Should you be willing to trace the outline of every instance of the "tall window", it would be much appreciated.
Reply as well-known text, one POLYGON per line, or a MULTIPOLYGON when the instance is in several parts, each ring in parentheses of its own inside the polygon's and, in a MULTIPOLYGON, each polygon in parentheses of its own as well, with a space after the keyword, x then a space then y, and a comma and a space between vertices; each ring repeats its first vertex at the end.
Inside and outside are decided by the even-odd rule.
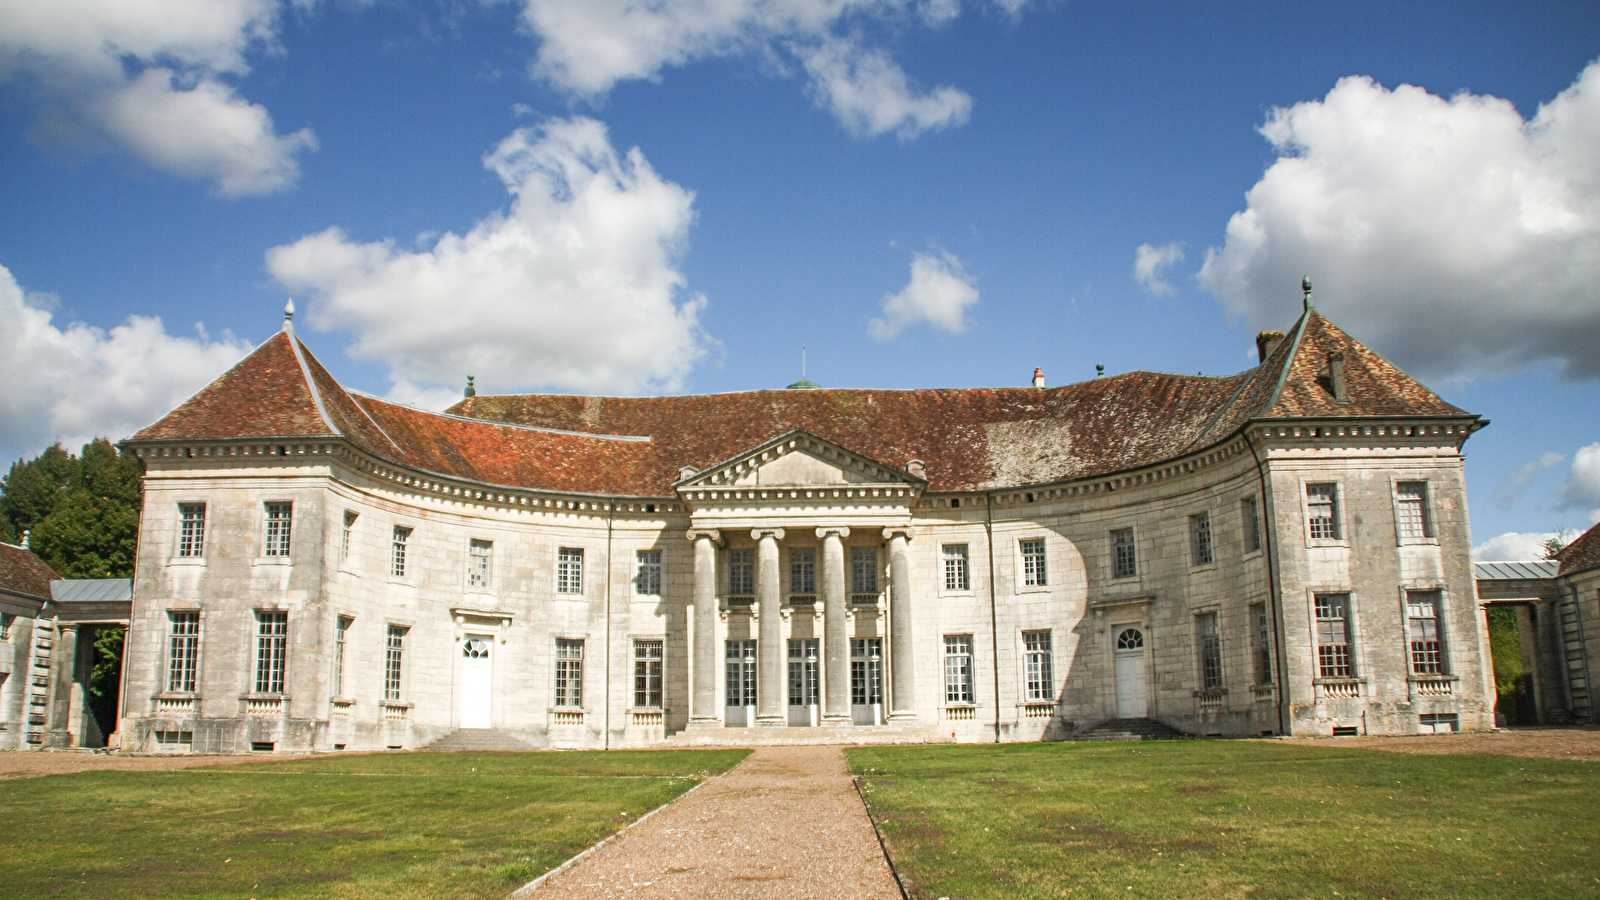
POLYGON ((1024 586, 1044 586, 1048 584, 1046 567, 1045 544, 1044 539, 1022 540, 1020 544, 1023 562, 1024 586))
POLYGON ((753 595, 755 591, 755 574, 754 549, 735 549, 728 552, 729 565, 728 582, 728 591, 730 595, 753 595))
POLYGON ((855 594, 877 594, 879 590, 879 571, 877 549, 872 547, 852 547, 851 552, 851 592, 855 594))
POLYGON ((1262 550, 1262 536, 1256 498, 1252 496, 1243 498, 1240 503, 1243 526, 1244 549, 1246 553, 1256 552, 1262 550))
POLYGON ((353 528, 358 518, 358 514, 348 510, 344 512, 340 546, 340 559, 341 563, 348 560, 350 551, 353 528))
POLYGON ((569 594, 581 594, 583 590, 583 549, 567 548, 558 548, 556 588, 558 593, 569 594))
POLYGON ((1111 536, 1113 551, 1113 578, 1128 578, 1137 576, 1137 560, 1133 528, 1113 530, 1111 536))
POLYGON ((1349 594, 1327 594, 1315 596, 1315 608, 1318 649, 1318 669, 1320 678, 1339 678, 1352 677, 1354 673, 1351 656, 1348 621, 1349 594))
POLYGON ((167 690, 174 692, 191 692, 196 691, 199 629, 199 612, 174 612, 170 614, 170 626, 167 690))
POLYGON ((1271 636, 1265 603, 1250 604, 1248 609, 1252 632, 1252 653, 1253 677, 1255 685, 1267 685, 1272 683, 1271 648, 1271 636))
POLYGON ((968 561, 968 544, 948 544, 943 546, 944 576, 944 588, 948 591, 970 591, 970 575, 968 561))
POLYGON ((413 529, 396 525, 393 529, 391 563, 391 575, 395 577, 404 577, 406 573, 406 550, 413 529))
POLYGON ((973 703, 972 635, 944 635, 946 703, 973 703))
POLYGON ((283 693, 285 681, 288 613, 283 611, 257 611, 257 635, 255 693, 283 693))
POLYGON ((266 539, 264 555, 268 557, 286 557, 290 555, 292 525, 292 502, 266 503, 267 524, 266 539))
POLYGON ((755 706, 757 701, 757 669, 756 662, 757 642, 753 640, 730 640, 725 643, 726 707, 755 706))
POLYGON ((386 638, 384 700, 389 701, 400 701, 401 695, 404 643, 408 628, 391 624, 387 627, 386 638))
POLYGON ((1341 538, 1338 518, 1337 495, 1336 484, 1312 484, 1307 486, 1307 500, 1309 535, 1313 539, 1327 539, 1336 540, 1341 538))
POLYGON ((1025 668, 1025 700, 1029 702, 1051 701, 1054 697, 1052 637, 1050 630, 1024 632, 1025 668))
POLYGON ((790 550, 790 593, 806 595, 815 594, 815 550, 806 548, 790 550))
POLYGON ((582 674, 584 643, 582 639, 556 639, 556 664, 555 707, 582 707, 582 674))
POLYGON ((637 569, 635 581, 636 594, 658 596, 662 593, 662 552, 658 550, 637 550, 637 569))
POLYGON ((1196 629, 1201 673, 1202 689, 1207 691, 1220 689, 1223 685, 1222 655, 1217 612, 1210 612, 1196 616, 1196 629))
POLYGON ((1189 517, 1191 542, 1191 553, 1192 565, 1196 566, 1209 565, 1214 561, 1211 528, 1208 513, 1199 513, 1189 517))
POLYGON ((663 653, 663 640, 635 640, 634 645, 634 707, 657 708, 662 707, 663 653))
POLYGON ((1441 675, 1446 673, 1439 629, 1439 612, 1441 595, 1439 591, 1407 591, 1408 630, 1411 668, 1415 675, 1441 675))
POLYGON ((1400 536, 1406 539, 1429 538, 1433 536, 1433 528, 1427 502, 1427 483, 1422 481, 1400 482, 1396 485, 1398 506, 1398 520, 1400 536))
POLYGON ((863 706, 882 703, 882 638, 868 638, 864 639, 851 639, 851 705, 863 706))
POLYGON ((337 620, 334 653, 332 687, 332 697, 344 697, 344 670, 348 631, 353 623, 353 617, 340 616, 337 620))
POLYGON ((473 588, 487 589, 491 586, 493 542, 487 540, 471 539, 469 543, 468 572, 468 586, 473 588))
POLYGON ((180 532, 177 556, 182 557, 203 557, 206 510, 205 503, 179 504, 180 516, 180 532))

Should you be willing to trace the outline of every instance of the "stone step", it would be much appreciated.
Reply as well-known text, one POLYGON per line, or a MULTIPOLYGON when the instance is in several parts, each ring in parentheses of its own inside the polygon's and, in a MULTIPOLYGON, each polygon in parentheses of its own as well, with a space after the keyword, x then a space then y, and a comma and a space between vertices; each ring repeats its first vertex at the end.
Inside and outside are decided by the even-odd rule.
POLYGON ((434 740, 420 749, 430 751, 458 752, 463 751, 524 751, 537 749, 513 735, 500 729, 456 729, 434 740))
POLYGON ((1145 718, 1136 719, 1113 719, 1102 722, 1092 728, 1072 734, 1066 739, 1078 741, 1112 741, 1167 740, 1186 737, 1185 733, 1156 720, 1145 718))
POLYGON ((948 743, 950 739, 928 725, 920 724, 888 724, 876 726, 830 726, 718 727, 703 729, 694 728, 668 736, 664 746, 690 747, 731 745, 746 746, 756 745, 771 746, 798 745, 948 743))

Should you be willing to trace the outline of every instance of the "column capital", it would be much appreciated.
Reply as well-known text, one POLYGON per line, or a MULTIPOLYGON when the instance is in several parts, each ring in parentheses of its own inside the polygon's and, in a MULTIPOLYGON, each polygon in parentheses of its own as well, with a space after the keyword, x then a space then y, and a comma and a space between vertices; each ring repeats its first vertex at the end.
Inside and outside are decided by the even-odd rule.
POLYGON ((850 528, 845 526, 825 526, 815 528, 816 537, 820 539, 824 539, 830 534, 837 534, 841 539, 846 538, 850 535, 850 528))
POLYGON ((722 538, 719 530, 713 529, 691 528, 686 533, 686 538, 692 542, 701 538, 707 538, 714 544, 718 546, 722 546, 722 538))
POLYGON ((912 526, 893 526, 884 528, 882 532, 883 537, 887 540, 892 540, 895 535, 901 535, 908 543, 912 541, 914 536, 912 526))
POLYGON ((785 529, 781 528, 758 528, 751 531, 751 538, 759 541, 765 537, 770 536, 778 540, 782 540, 786 535, 785 529))

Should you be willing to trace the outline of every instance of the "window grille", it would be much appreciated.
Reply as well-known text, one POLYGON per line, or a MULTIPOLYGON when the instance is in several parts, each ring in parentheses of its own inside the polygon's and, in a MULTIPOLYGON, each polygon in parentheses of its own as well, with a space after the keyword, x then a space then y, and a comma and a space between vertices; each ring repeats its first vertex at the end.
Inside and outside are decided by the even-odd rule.
POLYGON ((205 503, 179 504, 181 524, 178 552, 178 557, 203 557, 206 510, 205 503))
POLYGON ((557 592, 565 594, 581 594, 583 590, 583 550, 575 548, 559 548, 557 562, 557 592))
POLYGON ((391 564, 391 575, 395 577, 404 577, 406 573, 406 554, 409 538, 412 533, 412 529, 395 525, 393 529, 391 564))
POLYGON ((1262 550, 1262 542, 1261 525, 1258 513, 1257 502, 1255 497, 1242 498, 1240 505, 1243 527, 1244 549, 1246 553, 1256 552, 1262 550))
POLYGON ((287 611, 259 611, 257 615, 257 641, 255 693, 282 693, 284 689, 286 665, 287 633, 287 611))
POLYGON ((882 703, 882 638, 877 638, 851 639, 851 705, 863 706, 882 703))
POLYGON ((726 681, 726 707, 755 706, 757 686, 756 640, 730 640, 725 643, 726 681))
POLYGON ((266 503, 267 521, 266 543, 264 555, 268 557, 286 557, 290 555, 292 526, 292 502, 266 503))
POLYGON ((1050 630, 1024 632, 1025 668, 1025 700, 1031 702, 1054 700, 1052 636, 1050 630))
POLYGON ((634 645, 634 706, 642 708, 662 708, 663 656, 663 640, 635 640, 634 645))
POLYGON ((948 544, 943 546, 944 574, 944 586, 946 591, 970 591, 970 575, 968 561, 968 544, 948 544))
POLYGON ((584 641, 580 639, 556 639, 556 664, 555 707, 582 707, 582 669, 584 649, 584 641))
POLYGON ((0 641, 10 641, 11 629, 15 616, 7 613, 0 613, 0 641))
POLYGON ((1313 484, 1307 486, 1307 498, 1309 533, 1311 538, 1315 540, 1327 539, 1334 540, 1340 539, 1336 486, 1332 484, 1313 484))
POLYGON ((815 593, 815 549, 802 548, 790 550, 790 585, 789 589, 791 594, 810 595, 815 593))
POLYGON ((754 549, 735 549, 728 552, 729 567, 728 580, 728 594, 733 595, 751 595, 755 594, 754 549))
POLYGON ((1219 689, 1223 686, 1222 655, 1217 612, 1203 613, 1196 617, 1196 623, 1202 678, 1202 688, 1207 691, 1219 689))
POLYGON ((1133 528, 1116 530, 1111 532, 1113 551, 1114 578, 1128 578, 1137 576, 1137 563, 1133 528))
POLYGON ((1044 586, 1048 584, 1046 566, 1045 543, 1044 539, 1022 540, 1020 546, 1023 559, 1024 581, 1024 586, 1044 586))
POLYGON ((1213 553, 1211 529, 1208 513, 1200 513, 1189 517, 1190 525, 1192 560, 1192 564, 1196 566, 1208 565, 1212 563, 1214 558, 1213 553))
POLYGON ((1401 538, 1408 539, 1429 538, 1433 536, 1432 524, 1427 504, 1427 482, 1401 482, 1397 484, 1399 528, 1401 538))
POLYGON ((493 542, 472 538, 469 542, 469 559, 468 582, 469 587, 487 589, 491 586, 493 542))
POLYGON ((167 690, 174 692, 192 692, 196 690, 199 629, 199 612, 170 612, 170 627, 167 690))
POLYGON ((344 689, 344 668, 348 633, 354 618, 343 616, 337 618, 334 654, 334 665, 332 683, 332 696, 337 697, 345 696, 344 689))
POLYGON ((816 705, 819 695, 819 669, 818 652, 820 642, 816 639, 790 639, 788 643, 788 701, 790 706, 801 706, 816 705))
POLYGON ((852 547, 851 552, 851 593, 856 594, 877 594, 879 590, 879 570, 877 549, 872 547, 852 547))
POLYGON ((1273 682, 1271 660, 1271 636, 1265 603, 1257 603, 1249 605, 1249 613, 1252 626, 1252 654, 1254 683, 1258 685, 1267 685, 1273 682))
POLYGON ((944 635, 946 703, 973 703, 972 635, 944 635))
POLYGON ((1441 675, 1446 673, 1438 620, 1440 591, 1407 591, 1409 645, 1412 674, 1421 675, 1441 675))
POLYGON ((351 545, 351 539, 353 528, 358 517, 357 513, 350 511, 344 511, 340 548, 340 562, 348 561, 351 545))
POLYGON ((636 593, 643 595, 659 596, 662 592, 662 552, 658 550, 637 551, 637 571, 635 581, 636 593))
POLYGON ((399 701, 401 697, 402 671, 404 644, 407 628, 390 624, 387 629, 385 663, 385 682, 384 699, 388 701, 399 701))
POLYGON ((1318 647, 1319 678, 1346 678, 1354 675, 1347 617, 1348 594, 1329 594, 1315 596, 1315 607, 1318 647))

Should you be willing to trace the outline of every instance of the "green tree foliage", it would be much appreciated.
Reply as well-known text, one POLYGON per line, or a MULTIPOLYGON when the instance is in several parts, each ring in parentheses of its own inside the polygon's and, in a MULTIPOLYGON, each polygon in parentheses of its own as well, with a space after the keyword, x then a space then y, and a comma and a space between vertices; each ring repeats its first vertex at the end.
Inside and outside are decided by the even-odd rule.
POLYGON ((106 439, 98 439, 84 446, 81 458, 70 454, 57 444, 34 459, 15 463, 0 484, 0 531, 5 539, 14 542, 30 531, 30 548, 64 578, 132 577, 134 565, 140 508, 142 504, 142 465, 134 456, 120 452, 106 439))
POLYGON ((99 629, 94 639, 95 659, 91 672, 89 691, 96 698, 114 697, 120 682, 121 656, 124 642, 125 630, 122 626, 112 626, 99 629))

